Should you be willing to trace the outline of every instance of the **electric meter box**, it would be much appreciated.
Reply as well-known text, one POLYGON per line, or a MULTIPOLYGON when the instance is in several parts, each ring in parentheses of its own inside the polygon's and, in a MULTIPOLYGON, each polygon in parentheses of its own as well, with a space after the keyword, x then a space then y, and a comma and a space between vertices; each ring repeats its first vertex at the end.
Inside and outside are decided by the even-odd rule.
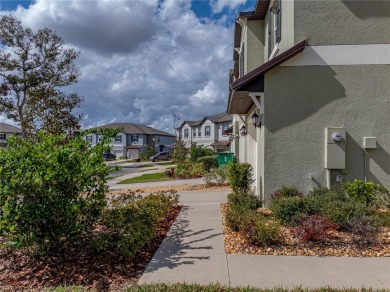
POLYGON ((325 169, 346 169, 346 128, 325 128, 325 169))
POLYGON ((377 148, 377 144, 376 137, 363 137, 363 148, 366 149, 373 149, 377 148))

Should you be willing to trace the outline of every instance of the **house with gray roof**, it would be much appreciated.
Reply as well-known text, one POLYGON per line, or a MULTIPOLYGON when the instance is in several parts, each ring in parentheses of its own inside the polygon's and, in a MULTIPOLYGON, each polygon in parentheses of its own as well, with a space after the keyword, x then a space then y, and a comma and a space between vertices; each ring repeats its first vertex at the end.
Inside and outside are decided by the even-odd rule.
MULTIPOLYGON (((122 129, 114 139, 113 137, 110 144, 111 148, 111 153, 115 154, 117 158, 125 156, 128 159, 138 159, 140 154, 141 153, 146 151, 147 146, 154 148, 159 152, 166 151, 170 151, 174 142, 175 135, 147 126, 131 123, 112 123, 98 127, 95 129, 122 129)), ((95 145, 103 139, 103 135, 99 134, 88 134, 83 138, 92 145, 95 145)))
POLYGON ((233 116, 224 112, 214 115, 210 116, 206 116, 199 120, 195 121, 184 121, 179 128, 177 128, 179 138, 183 140, 188 148, 193 143, 206 147, 213 148, 219 152, 229 151, 229 147, 230 143, 229 135, 225 133, 225 130, 232 126, 233 116))
POLYGON ((17 127, 10 125, 6 123, 0 123, 0 147, 6 147, 7 145, 7 140, 10 136, 15 135, 21 135, 22 133, 21 129, 17 127))

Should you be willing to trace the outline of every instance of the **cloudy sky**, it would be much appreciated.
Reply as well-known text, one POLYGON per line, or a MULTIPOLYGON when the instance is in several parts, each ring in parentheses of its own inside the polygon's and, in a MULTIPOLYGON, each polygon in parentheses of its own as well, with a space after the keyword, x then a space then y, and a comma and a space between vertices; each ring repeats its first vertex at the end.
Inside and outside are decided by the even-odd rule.
POLYGON ((169 132, 173 131, 173 114, 184 120, 198 119, 204 116, 226 111, 228 88, 228 71, 232 66, 233 26, 235 17, 238 11, 252 10, 256 0, 55 0, 0 0, 0 15, 11 13, 21 18, 24 25, 36 30, 45 27, 50 28, 62 37, 68 46, 80 49, 81 55, 77 62, 82 74, 78 83, 70 88, 84 97, 85 101, 81 110, 85 116, 82 123, 85 128, 112 122, 131 122, 145 124, 169 132))

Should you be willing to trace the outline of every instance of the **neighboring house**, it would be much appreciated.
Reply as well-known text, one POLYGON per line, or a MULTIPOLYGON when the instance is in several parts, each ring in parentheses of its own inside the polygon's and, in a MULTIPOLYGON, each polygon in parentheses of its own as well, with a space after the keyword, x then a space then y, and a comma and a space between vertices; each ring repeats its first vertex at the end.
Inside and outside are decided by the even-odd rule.
POLYGON ((225 130, 229 128, 232 124, 233 116, 225 113, 222 113, 211 116, 207 116, 197 121, 184 121, 179 128, 177 128, 179 138, 185 142, 187 147, 190 147, 192 142, 205 147, 211 147, 220 152, 224 152, 229 151, 230 140, 228 134, 224 133, 225 130))
MULTIPOLYGON (((148 145, 149 147, 155 148, 157 152, 166 151, 171 151, 175 136, 172 134, 149 127, 144 125, 140 125, 132 123, 111 123, 111 124, 100 126, 95 129, 104 129, 108 128, 115 129, 123 129, 116 137, 112 139, 111 145, 111 151, 118 158, 123 156, 129 159, 138 159, 141 152, 145 152, 148 145)), ((104 137, 98 134, 88 134, 83 138, 92 145, 94 145, 104 137)))
POLYGON ((21 129, 11 125, 4 123, 0 123, 0 147, 6 147, 7 145, 7 140, 10 136, 15 135, 21 135, 22 133, 21 129))
POLYGON ((227 112, 235 115, 232 131, 233 138, 232 147, 239 160, 253 164, 256 192, 267 200, 270 194, 283 185, 294 185, 305 192, 317 187, 328 187, 336 185, 340 182, 358 179, 380 183, 390 189, 390 1, 365 1, 257 0, 254 11, 239 13, 234 33, 234 67, 231 71, 227 112))

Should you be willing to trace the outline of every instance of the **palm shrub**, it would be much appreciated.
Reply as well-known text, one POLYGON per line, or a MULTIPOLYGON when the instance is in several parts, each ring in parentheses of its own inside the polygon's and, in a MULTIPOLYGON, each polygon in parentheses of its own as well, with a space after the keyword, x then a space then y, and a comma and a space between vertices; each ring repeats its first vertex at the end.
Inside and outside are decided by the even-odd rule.
POLYGON ((107 190, 106 177, 109 171, 105 166, 102 156, 104 145, 100 143, 94 147, 89 148, 87 142, 83 141, 81 135, 70 139, 64 139, 64 135, 57 136, 40 132, 33 141, 12 136, 8 141, 8 147, 0 150, 0 233, 15 247, 33 246, 39 253, 43 253, 57 250, 65 244, 77 240, 82 234, 91 230, 106 205, 105 194, 107 190))

